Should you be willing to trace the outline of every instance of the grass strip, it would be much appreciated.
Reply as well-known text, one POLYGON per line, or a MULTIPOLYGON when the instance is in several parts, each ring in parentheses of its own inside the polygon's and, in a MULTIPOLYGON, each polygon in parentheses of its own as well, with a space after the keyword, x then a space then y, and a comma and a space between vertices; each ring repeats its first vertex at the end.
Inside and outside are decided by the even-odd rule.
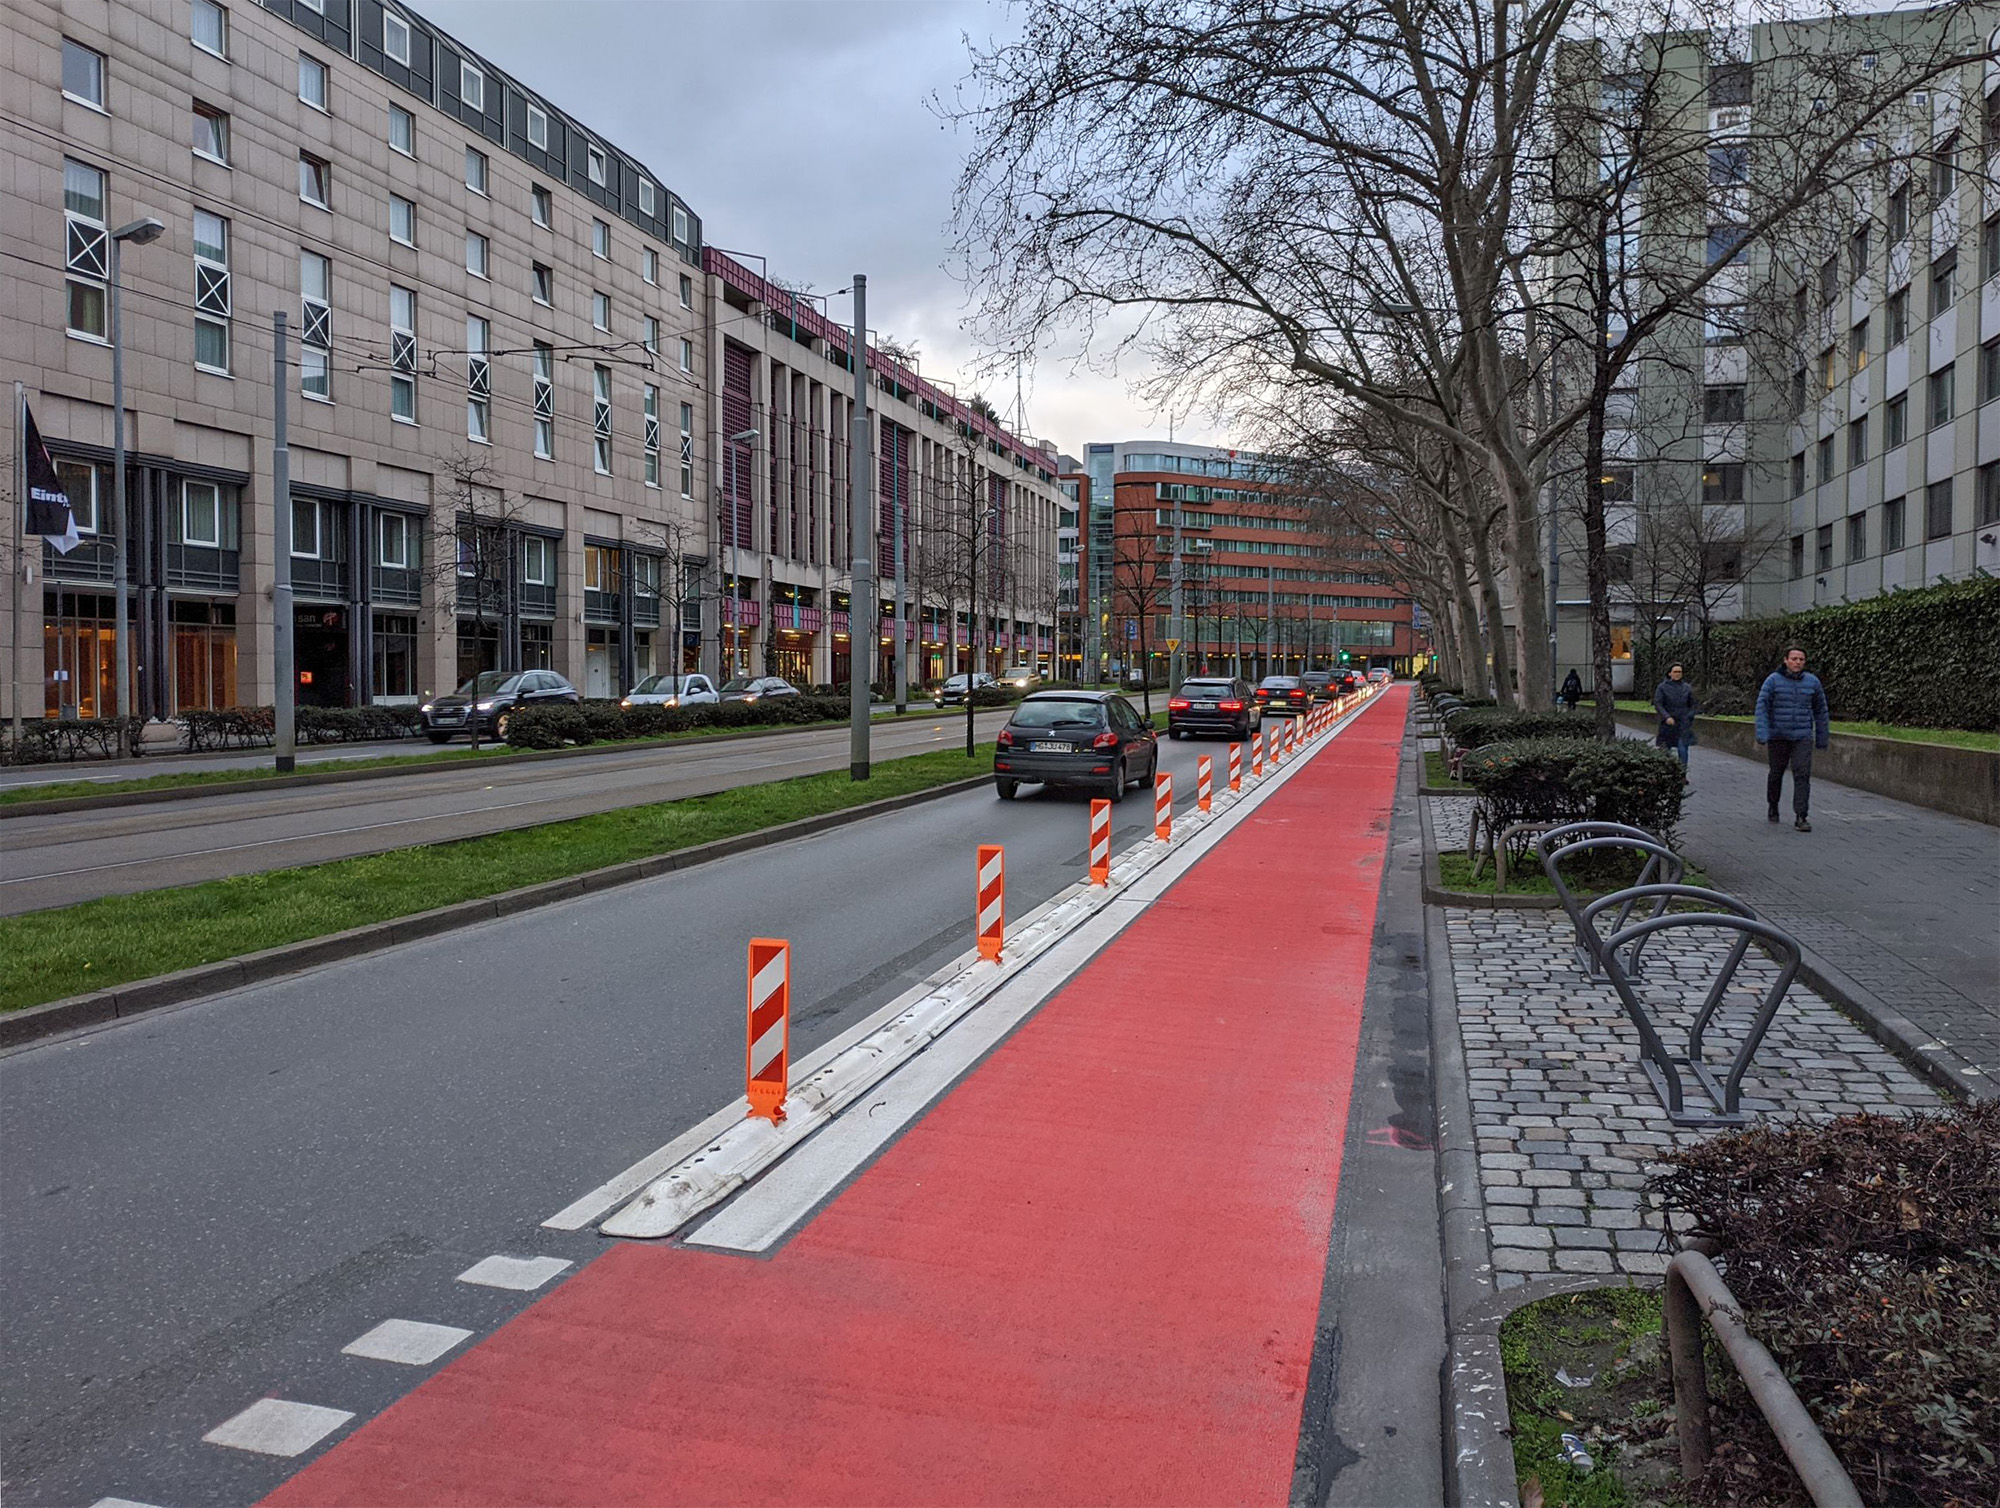
MULTIPOLYGON (((1893 739, 1898 741, 1932 744, 2000 753, 2000 732, 1922 727, 1909 727, 1873 721, 1853 721, 1833 720, 1829 725, 1831 733, 1893 739)), ((1650 702, 1620 699, 1615 705, 1621 711, 1652 715, 1655 710, 1650 702)), ((1700 714, 1696 718, 1697 727, 1704 721, 1744 724, 1754 723, 1754 717, 1739 715, 1715 716, 1700 714)))
MULTIPOLYGON (((1424 753, 1425 769, 1425 785, 1433 787, 1444 787, 1452 784, 1449 756, 1441 750, 1431 750, 1424 753)), ((1462 787, 1470 793, 1471 787, 1462 787)))
POLYGON ((88 902, 0 919, 0 1012, 12 1010, 643 858, 991 773, 990 742, 969 759, 957 748, 874 763, 869 782, 852 782, 844 771, 796 777, 461 840, 88 902))
MULTIPOLYGON (((1444 889, 1486 895, 1496 894, 1496 870, 1491 863, 1486 864, 1476 880, 1472 874, 1472 861, 1460 849, 1439 852, 1439 880, 1444 889)), ((1521 868, 1510 865, 1509 882, 1505 894, 1512 896, 1554 896, 1556 892, 1537 859, 1531 855, 1521 868)), ((1578 885, 1572 880, 1572 894, 1590 896, 1607 894, 1632 884, 1640 866, 1636 859, 1621 874, 1614 872, 1578 885)), ((1711 881, 1698 866, 1689 864, 1681 883, 1711 889, 1711 881)))

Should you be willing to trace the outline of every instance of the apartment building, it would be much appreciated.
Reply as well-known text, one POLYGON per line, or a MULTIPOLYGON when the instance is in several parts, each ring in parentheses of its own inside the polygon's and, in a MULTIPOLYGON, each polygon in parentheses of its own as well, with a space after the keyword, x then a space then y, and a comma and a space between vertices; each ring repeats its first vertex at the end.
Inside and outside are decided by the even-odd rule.
MULTIPOLYGON (((801 685, 848 680, 856 625, 850 594, 853 337, 820 299, 783 288, 712 246, 704 254, 709 320, 706 425, 716 488, 712 538, 720 590, 704 603, 687 604, 688 621, 700 620, 711 663, 728 673, 781 674, 801 685)), ((887 682, 899 581, 909 682, 917 685, 974 667, 994 673, 1018 663, 1052 667, 1058 599, 1058 457, 1053 447, 1012 434, 982 408, 949 393, 885 350, 867 348, 874 527, 877 655, 870 678, 887 682)))
MULTIPOLYGON (((1692 38, 1668 57, 1662 90, 1692 89, 1689 117, 1707 130, 1705 196, 1669 194, 1641 169, 1631 201, 1637 213, 1624 251, 1638 268, 1676 244, 1723 266, 1695 317, 1669 324, 1611 399, 1605 472, 1616 686, 1631 687, 1634 641, 1716 622, 1796 611, 2000 569, 2000 274, 2000 70, 1976 60, 1908 92, 1852 146, 1881 164, 1825 198, 1771 244, 1746 242, 1738 226, 1782 109, 1802 103, 1784 75, 1817 33, 1759 25, 1744 32, 1735 56, 1716 56, 1715 39, 1692 38)), ((1846 57, 1861 78, 1904 46, 1920 54, 1939 20, 1929 12, 1821 21, 1821 50, 1846 57)), ((1557 672, 1590 668, 1589 608, 1581 527, 1572 510, 1558 506, 1557 672)), ((1964 51, 1977 56, 1990 42, 1968 34, 1964 51)), ((1606 105, 1626 81, 1605 79, 1606 105)))
POLYGON ((1252 677, 1336 665, 1345 651, 1351 664, 1405 665, 1419 647, 1413 635, 1411 602, 1380 571, 1346 558, 1311 520, 1286 482, 1283 462, 1229 449, 1154 441, 1092 443, 1085 447, 1089 549, 1083 573, 1094 605, 1095 645, 1105 675, 1118 677, 1144 663, 1164 674, 1177 637, 1181 662, 1189 672, 1235 670, 1252 677), (1172 600, 1177 555, 1181 605, 1177 635, 1172 600))

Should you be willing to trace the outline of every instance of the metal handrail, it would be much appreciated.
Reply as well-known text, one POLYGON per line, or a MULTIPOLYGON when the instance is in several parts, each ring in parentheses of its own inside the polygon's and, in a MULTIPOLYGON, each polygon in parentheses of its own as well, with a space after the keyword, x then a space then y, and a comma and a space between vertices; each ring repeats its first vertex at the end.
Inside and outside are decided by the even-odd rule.
POLYGON ((1664 1315, 1672 1367, 1677 1429, 1683 1476, 1691 1481, 1703 1475, 1711 1457, 1708 1387, 1701 1324, 1706 1318, 1817 1508, 1863 1508, 1863 1498, 1768 1350, 1747 1332, 1739 1306, 1709 1258, 1698 1251, 1682 1250, 1669 1261, 1665 1276, 1664 1315))

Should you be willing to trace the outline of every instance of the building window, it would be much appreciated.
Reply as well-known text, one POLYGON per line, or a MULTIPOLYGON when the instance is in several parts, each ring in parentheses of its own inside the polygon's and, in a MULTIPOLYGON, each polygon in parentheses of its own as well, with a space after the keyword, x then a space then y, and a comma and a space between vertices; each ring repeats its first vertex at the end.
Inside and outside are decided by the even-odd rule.
POLYGON ((1982 344, 1979 355, 1979 401, 1982 405, 2000 396, 2000 337, 1982 344))
POLYGON ((596 364, 593 368, 593 407, 594 463, 596 472, 609 475, 611 471, 612 418, 611 401, 611 373, 608 367, 596 364))
POLYGON ((1847 561, 1853 563, 1865 559, 1867 554, 1866 531, 1867 516, 1864 511, 1849 516, 1847 523, 1847 561))
POLYGON ((1816 448, 1816 483, 1823 485, 1831 481, 1836 473, 1835 443, 1831 435, 1818 440, 1816 448))
POLYGON ((552 459, 554 455, 554 414, 553 349, 551 345, 538 341, 534 344, 532 359, 533 388, 534 454, 539 458, 552 459))
POLYGON ((1794 371, 1791 387, 1791 411, 1795 417, 1803 415, 1808 403, 1808 378, 1806 369, 1802 367, 1794 371))
POLYGON ((1745 464, 1740 462, 1712 461, 1703 469, 1703 504, 1711 505, 1740 503, 1744 500, 1745 464))
POLYGON ((487 237, 475 232, 468 231, 465 238, 465 264, 467 272, 485 280, 489 275, 490 244, 487 237))
POLYGON ((659 389, 651 383, 644 386, 643 409, 644 481, 647 486, 658 488, 659 484, 660 452, 659 389))
POLYGON ((546 306, 552 305, 552 269, 544 264, 536 263, 531 265, 531 291, 534 302, 546 306))
POLYGON ((383 12, 382 45, 385 58, 407 67, 411 60, 411 34, 408 22, 385 7, 383 12))
POLYGON ((301 313, 300 334, 301 390, 303 396, 330 401, 331 293, 331 262, 326 256, 306 250, 301 252, 301 313))
POLYGON ((1851 285, 1860 285, 1868 269, 1871 238, 1871 227, 1865 223, 1855 229, 1849 240, 1848 280, 1851 285))
POLYGON ((219 549, 221 541, 221 514, 219 488, 215 483, 184 481, 182 485, 181 512, 181 544, 219 549))
POLYGON ((683 498, 691 498, 693 494, 693 434, 694 412, 692 404, 682 403, 680 407, 680 432, 679 443, 680 465, 680 493, 683 498))
POLYGON ((308 54, 300 53, 298 63, 298 96, 301 101, 323 112, 328 111, 328 71, 325 64, 308 54))
POLYGON ((1822 262, 1819 273, 1820 297, 1822 305, 1830 305, 1835 302, 1840 291, 1839 266, 1837 254, 1829 254, 1822 262))
POLYGON ((316 207, 325 209, 330 207, 330 192, 329 188, 330 170, 327 161, 302 151, 299 157, 299 188, 301 200, 316 207))
POLYGON ((1909 325, 1909 300, 1910 290, 1907 285, 1889 295, 1885 305, 1886 336, 1885 347, 1891 349, 1907 340, 1909 325))
MULTIPOLYGON (((1996 214, 1982 223, 1980 234, 1979 276, 1982 283, 2000 275, 2000 214, 1996 214)), ((2000 90, 1996 90, 1996 97, 2000 97, 2000 90)))
POLYGON ((377 563, 385 568, 408 569, 411 565, 409 520, 402 514, 384 512, 377 514, 377 563))
POLYGON ((679 366, 682 373, 692 374, 694 370, 694 352, 693 343, 690 339, 682 338, 679 342, 679 366))
POLYGON ((486 319, 469 315, 466 325, 466 340, 468 371, 467 432, 469 439, 481 443, 490 443, 491 370, 490 363, 490 325, 486 319))
POLYGON ((1745 416, 1745 387, 1740 384, 1709 385, 1704 388, 1704 419, 1706 423, 1729 423, 1742 421, 1745 416))
POLYGON ((1905 544, 1905 498, 1898 497, 1885 501, 1883 508, 1882 549, 1885 553, 1903 548, 1905 544))
POLYGON ((195 154, 224 165, 229 162, 229 117, 225 112, 195 100, 192 109, 192 148, 195 154))
POLYGON ((469 146, 465 153, 465 181, 467 188, 484 197, 488 194, 489 172, 489 160, 485 153, 469 146))
POLYGON ((62 41, 62 92, 65 97, 101 111, 106 110, 105 97, 106 61, 105 56, 66 37, 62 41))
POLYGON ((1710 145, 1707 152, 1708 178, 1711 187, 1733 187, 1747 183, 1749 172, 1749 148, 1747 144, 1731 142, 1710 145))
POLYGON ((1822 392, 1831 393, 1839 381, 1835 347, 1829 346, 1822 351, 1819 358, 1819 385, 1822 392))
POLYGON ((546 151, 548 147, 548 118, 546 112, 538 106, 530 104, 527 108, 527 136, 530 144, 540 150, 546 151))
POLYGON ((462 102, 476 112, 484 114, 484 74, 470 63, 461 61, 459 95, 462 102))
POLYGON ((609 296, 603 292, 594 290, 592 296, 593 326, 600 331, 608 331, 610 327, 610 303, 609 296))
POLYGON ((415 242, 416 209, 413 201, 391 193, 390 205, 389 233, 393 241, 414 248, 415 242))
POLYGON ((642 248, 641 267, 643 280, 650 285, 658 285, 658 254, 655 248, 649 246, 642 248))
POLYGON ((69 500, 74 521, 80 534, 96 534, 100 514, 99 499, 108 485, 108 472, 96 466, 58 459, 55 464, 59 480, 69 500))
POLYGON ((1948 479, 1929 485, 1926 490, 1926 540, 1936 540, 1948 537, 1953 531, 1953 482, 1948 479))
POLYGON ((1805 492, 1807 471, 1805 454, 1801 452, 1791 456, 1790 467, 1791 493, 1793 497, 1801 496, 1805 492))
POLYGON ((643 322, 643 344, 649 352, 656 355, 659 353, 660 323, 656 317, 646 316, 643 322))
POLYGON ((227 58, 228 27, 226 9, 214 0, 192 0, 191 39, 196 46, 218 57, 227 58))
POLYGON ((1866 368, 1868 359, 1869 320, 1863 319, 1851 327, 1849 341, 1849 366, 1850 374, 1858 374, 1866 368))
POLYGON ((1929 378, 1929 428, 1934 430, 1950 422, 1955 414, 1955 365, 1948 365, 1929 378))
POLYGON ((1707 261, 1709 265, 1732 264, 1743 261, 1747 255, 1747 235, 1742 224, 1724 223, 1710 226, 1707 232, 1707 261))
POLYGON ((607 163, 605 154, 602 149, 591 144, 587 149, 587 173, 591 183, 601 187, 607 184, 607 163))
POLYGON ((1951 307, 1955 299, 1954 286, 1957 260, 1956 252, 1952 250, 1932 263, 1929 281, 1929 315, 1935 319, 1951 307))
POLYGON ((1847 427, 1847 465, 1850 470, 1860 467, 1867 461, 1867 423, 1865 417, 1852 421, 1847 427))
POLYGON ((689 223, 685 208, 677 204, 673 208, 673 238, 676 243, 686 245, 689 240, 689 223))
POLYGON ((530 535, 523 538, 522 565, 523 582, 529 585, 544 586, 553 585, 553 552, 550 541, 544 537, 530 535))
POLYGON ((195 362, 202 369, 226 374, 230 367, 230 331, 231 297, 229 262, 229 224, 223 217, 197 209, 193 214, 193 242, 195 269, 195 362))
POLYGON ((405 156, 414 156, 415 123, 413 113, 392 103, 388 108, 388 142, 392 149, 405 156))
POLYGON ((685 274, 678 276, 678 287, 679 301, 682 308, 691 310, 693 306, 692 295, 693 290, 691 277, 685 274))
POLYGON ((1910 195, 1909 185, 1906 181, 1891 192, 1888 202, 1888 239, 1892 244, 1901 242, 1907 238, 1911 230, 1910 195))
POLYGON ((1899 395, 1886 403, 1884 411, 1884 450, 1892 449, 1905 443, 1907 436, 1907 395, 1899 395))
POLYGON ((1804 576, 1804 552, 1805 540, 1802 533, 1791 537, 1790 544, 1790 575, 1794 579, 1804 576))
POLYGON ((1746 306, 1740 303, 1708 304, 1704 309, 1704 342, 1710 346, 1736 344, 1744 340, 1746 306))
POLYGON ((102 340, 107 338, 106 284, 109 270, 109 240, 105 222, 105 174, 99 169, 65 158, 64 169, 67 327, 70 333, 102 340))
POLYGON ((657 192, 655 184, 650 180, 642 176, 639 181, 638 202, 640 212, 650 217, 657 214, 657 192))
POLYGON ((531 217, 535 225, 546 229, 552 226, 552 195, 550 190, 540 185, 531 185, 531 217))
POLYGON ((320 507, 316 500, 295 498, 291 505, 292 527, 290 554, 296 558, 319 559, 321 552, 320 525, 320 507))
POLYGON ((414 290, 392 285, 390 291, 391 372, 391 415, 394 420, 417 423, 416 387, 417 380, 416 297, 414 290))
POLYGON ((1833 543, 1834 529, 1830 523, 1817 528, 1815 539, 1815 569, 1820 572, 1829 571, 1833 565, 1833 543))
POLYGON ((1982 527, 2000 522, 2000 463, 1990 463, 1979 468, 1977 476, 1977 523, 1982 527))
POLYGON ((603 259, 608 259, 610 255, 610 229, 607 222, 600 219, 592 219, 592 251, 594 256, 603 259))
POLYGON ((1957 167, 1956 160, 1959 144, 1958 136, 1953 134, 1940 143, 1932 158, 1931 165, 1931 188, 1934 201, 1943 202, 1955 194, 1957 183, 1957 167))

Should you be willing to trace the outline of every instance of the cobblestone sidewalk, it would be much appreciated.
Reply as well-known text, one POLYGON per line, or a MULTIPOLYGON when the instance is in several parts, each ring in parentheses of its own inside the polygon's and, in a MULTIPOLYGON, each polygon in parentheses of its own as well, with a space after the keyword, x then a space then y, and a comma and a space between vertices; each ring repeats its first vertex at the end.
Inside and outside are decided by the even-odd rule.
MULTIPOLYGON (((1497 1284, 1504 1289, 1548 1273, 1659 1274, 1665 1270, 1664 1221, 1643 1190, 1663 1153, 1712 1133, 1673 1127, 1638 1062, 1636 1034, 1608 982, 1587 978, 1574 960, 1570 924, 1562 912, 1446 909, 1445 916, 1497 1284)), ((1935 1107, 1940 1096, 1816 994, 1795 981, 1744 1079, 1745 1105, 1778 1119, 1935 1107)), ((1670 1048, 1685 1043, 1688 1022, 1728 944, 1720 934, 1667 933, 1648 942, 1643 993, 1670 1048)), ((1776 967, 1754 951, 1742 965, 1709 1033, 1709 1059, 1726 1066, 1776 967)), ((1438 842, 1451 842, 1439 821, 1438 842)))

